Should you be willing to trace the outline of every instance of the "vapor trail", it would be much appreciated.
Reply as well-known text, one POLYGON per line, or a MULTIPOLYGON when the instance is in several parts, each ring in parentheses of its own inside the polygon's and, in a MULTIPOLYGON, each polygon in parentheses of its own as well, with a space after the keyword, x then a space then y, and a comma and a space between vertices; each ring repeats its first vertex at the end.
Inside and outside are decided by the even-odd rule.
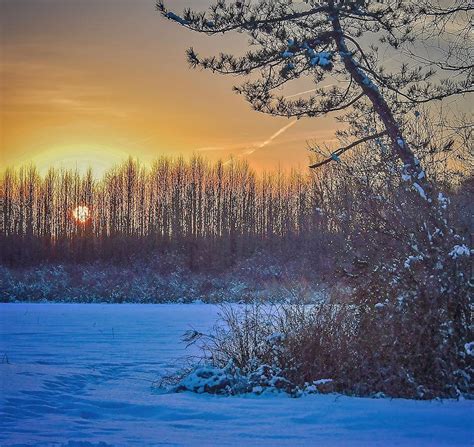
POLYGON ((289 95, 284 97, 284 99, 287 99, 301 95, 302 95, 316 91, 316 89, 312 89, 304 91, 289 95))
MULTIPOLYGON (((312 89, 304 91, 289 95, 284 97, 284 99, 288 99, 294 97, 314 92, 319 89, 317 88, 313 89, 312 89)), ((334 83, 327 85, 320 88, 326 89, 338 85, 335 83, 334 83)), ((341 82, 343 82, 342 80, 341 82)))
POLYGON ((253 153, 257 150, 263 148, 272 142, 272 141, 285 132, 294 125, 297 121, 296 119, 295 119, 274 133, 273 135, 263 142, 259 144, 254 148, 248 150, 244 152, 244 155, 249 155, 253 153))

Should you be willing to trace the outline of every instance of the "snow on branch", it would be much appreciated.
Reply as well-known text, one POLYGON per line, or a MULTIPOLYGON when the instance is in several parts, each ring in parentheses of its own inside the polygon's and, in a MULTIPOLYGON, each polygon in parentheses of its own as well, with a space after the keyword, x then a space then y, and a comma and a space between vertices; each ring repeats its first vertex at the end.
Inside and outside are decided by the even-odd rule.
POLYGON ((463 244, 461 245, 455 245, 449 255, 451 258, 456 259, 462 257, 470 257, 471 253, 470 249, 467 245, 463 244))

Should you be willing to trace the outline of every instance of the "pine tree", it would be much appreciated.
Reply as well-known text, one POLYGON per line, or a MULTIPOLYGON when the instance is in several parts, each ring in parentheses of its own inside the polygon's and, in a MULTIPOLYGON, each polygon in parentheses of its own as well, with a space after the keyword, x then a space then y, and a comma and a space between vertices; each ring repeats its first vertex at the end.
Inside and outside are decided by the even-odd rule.
MULTIPOLYGON (((250 48, 242 57, 226 53, 202 58, 191 47, 186 55, 191 66, 222 74, 246 77, 245 83, 235 88, 256 110, 273 116, 309 118, 335 113, 350 125, 349 132, 339 134, 353 140, 310 167, 317 168, 332 162, 340 163, 345 153, 358 146, 371 150, 378 145, 388 149, 385 159, 387 164, 395 158, 401 166, 401 179, 415 198, 394 209, 401 217, 412 218, 414 208, 423 216, 421 224, 413 217, 413 231, 400 248, 396 259, 389 259, 358 286, 365 296, 365 305, 374 306, 381 297, 387 297, 391 310, 382 316, 390 348, 397 331, 405 336, 393 356, 402 355, 409 346, 412 363, 402 371, 406 378, 416 384, 420 365, 432 368, 432 380, 424 387, 441 389, 443 384, 451 384, 451 395, 469 386, 459 372, 465 365, 464 347, 470 322, 468 277, 460 266, 472 253, 448 223, 448 198, 434 190, 403 128, 408 116, 418 116, 420 105, 473 92, 472 83, 473 65, 467 42, 473 5, 461 0, 454 0, 450 6, 430 0, 389 0, 383 1, 351 0, 307 0, 300 2, 289 0, 229 1, 219 0, 205 12, 196 12, 189 9, 179 15, 168 10, 162 1, 156 6, 163 16, 190 30, 212 36, 234 32, 247 34, 250 48), (314 80, 314 89, 308 97, 284 97, 282 88, 304 77, 314 80), (435 38, 439 49, 437 57, 432 59, 419 50, 435 38), (384 64, 383 54, 391 54, 394 58, 390 64, 384 64), (373 117, 372 124, 367 123, 367 116, 373 117), (405 206, 413 207, 406 213, 405 206)), ((374 351, 372 358, 380 360, 382 370, 385 352, 374 351)), ((374 312, 369 312, 367 325, 373 325, 374 312)))

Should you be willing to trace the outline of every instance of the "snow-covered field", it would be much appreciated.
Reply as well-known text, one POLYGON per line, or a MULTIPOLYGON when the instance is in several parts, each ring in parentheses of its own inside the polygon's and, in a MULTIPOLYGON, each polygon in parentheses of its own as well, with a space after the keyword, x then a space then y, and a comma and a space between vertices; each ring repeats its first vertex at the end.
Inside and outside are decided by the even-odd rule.
POLYGON ((175 369, 179 358, 185 354, 180 339, 181 334, 191 327, 205 331, 214 323, 218 309, 209 305, 138 305, 0 304, 0 445, 85 446, 97 445, 188 446, 266 445, 271 446, 471 446, 474 442, 473 416, 474 401, 441 401, 428 402, 381 399, 363 399, 332 395, 315 395, 294 399, 283 396, 220 397, 187 393, 177 394, 161 394, 152 390, 152 382, 164 372, 175 369))

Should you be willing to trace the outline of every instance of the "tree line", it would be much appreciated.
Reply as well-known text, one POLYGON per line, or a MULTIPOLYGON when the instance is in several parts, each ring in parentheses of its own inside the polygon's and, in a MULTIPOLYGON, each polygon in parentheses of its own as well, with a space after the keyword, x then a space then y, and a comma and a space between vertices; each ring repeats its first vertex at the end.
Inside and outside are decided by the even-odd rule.
POLYGON ((4 261, 20 261, 70 256, 88 259, 97 256, 119 256, 161 247, 183 247, 188 251, 198 250, 197 241, 208 246, 225 242, 231 255, 235 254, 244 243, 295 237, 321 228, 322 220, 316 204, 321 193, 313 175, 296 171, 264 173, 257 175, 246 162, 239 160, 212 163, 197 156, 188 159, 180 158, 161 158, 148 167, 131 158, 105 173, 101 179, 94 178, 91 169, 82 175, 78 171, 52 168, 42 177, 34 165, 6 170, 1 179, 1 193, 2 207, 1 230, 4 261), (73 214, 80 206, 85 214, 78 218, 73 214))
MULTIPOLYGON (((347 245, 357 243, 349 251, 349 257, 365 251, 368 237, 387 232, 387 225, 403 224, 407 216, 407 204, 412 201, 394 160, 387 165, 383 144, 369 143, 372 147, 357 149, 348 161, 325 165, 315 170, 254 172, 244 160, 218 161, 213 163, 198 156, 189 159, 163 157, 146 166, 131 158, 111 169, 100 178, 95 178, 90 170, 83 174, 75 170, 51 169, 42 176, 34 165, 6 169, 0 179, 0 261, 9 265, 23 265, 46 261, 128 261, 133 257, 139 260, 149 254, 181 253, 191 268, 227 267, 261 249, 272 253, 307 261, 315 271, 330 271, 347 256, 347 245), (389 204, 400 204, 389 219, 389 204), (86 214, 74 216, 78 207, 84 207, 86 214)), ((470 233, 468 189, 471 182, 469 163, 462 156, 469 146, 467 136, 456 144, 463 152, 436 150, 419 155, 438 188, 449 193, 452 200, 450 219, 465 236, 470 233)), ((423 141, 425 133, 430 135, 429 141, 437 147, 445 148, 447 142, 423 119, 412 132, 423 141)), ((426 218, 426 210, 414 206, 418 219, 426 218)), ((404 231, 400 227, 389 231, 400 234, 404 231)), ((390 244, 385 240, 386 250, 390 244)))

